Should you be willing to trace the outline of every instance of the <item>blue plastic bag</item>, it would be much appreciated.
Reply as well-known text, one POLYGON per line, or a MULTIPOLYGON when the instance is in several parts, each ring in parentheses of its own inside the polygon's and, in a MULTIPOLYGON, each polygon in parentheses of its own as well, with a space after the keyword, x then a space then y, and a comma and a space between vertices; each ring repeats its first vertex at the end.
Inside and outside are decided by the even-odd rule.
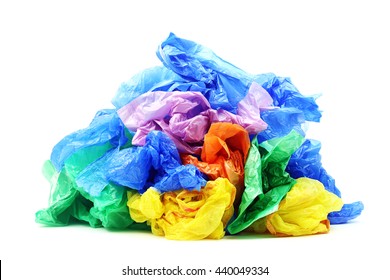
MULTIPOLYGON (((336 186, 334 178, 328 174, 322 165, 320 151, 321 147, 321 143, 315 140, 307 139, 302 145, 291 157, 286 170, 294 178, 306 177, 320 181, 324 186, 326 190, 335 194, 341 198, 341 192, 336 186)), ((332 212, 328 215, 328 218, 332 224, 336 224, 345 223, 352 219, 353 219, 360 215, 364 207, 363 203, 359 201, 349 204, 345 204, 340 211, 332 212)))
POLYGON ((158 91, 166 91, 171 92, 176 90, 179 91, 192 91, 203 92, 207 89, 205 83, 201 82, 187 81, 168 68, 161 66, 158 66, 149 68, 142 71, 133 76, 129 81, 122 83, 116 93, 116 94, 112 100, 112 104, 118 109, 122 107, 144 93, 158 91))
POLYGON ((177 189, 198 190, 207 183, 196 166, 190 165, 183 166, 176 147, 171 139, 161 131, 151 131, 146 138, 146 144, 143 146, 134 146, 120 150, 112 150, 83 170, 76 179, 77 185, 93 196, 99 196, 102 190, 110 183, 136 190, 141 193, 151 186, 153 186, 161 192, 179 190, 177 189))
POLYGON ((64 162, 74 153, 86 147, 104 145, 110 145, 112 148, 124 146, 131 143, 132 136, 122 122, 115 109, 106 109, 97 112, 94 118, 88 127, 77 131, 66 136, 57 144, 52 148, 51 161, 57 171, 60 171, 64 165, 64 162))
POLYGON ((200 82, 206 84, 206 91, 203 93, 209 101, 212 108, 217 109, 221 108, 236 114, 237 104, 246 94, 253 81, 251 75, 222 59, 208 48, 189 40, 182 39, 171 33, 167 39, 160 45, 157 51, 157 57, 161 60, 165 67, 173 71, 187 81, 200 82))

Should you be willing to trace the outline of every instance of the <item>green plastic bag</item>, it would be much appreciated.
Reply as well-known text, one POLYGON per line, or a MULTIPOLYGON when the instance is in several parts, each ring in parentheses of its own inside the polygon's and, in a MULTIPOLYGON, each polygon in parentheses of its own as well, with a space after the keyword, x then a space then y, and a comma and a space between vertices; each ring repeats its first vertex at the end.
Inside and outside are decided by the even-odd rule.
POLYGON ((264 142, 259 145, 256 136, 252 141, 245 167, 245 187, 241 202, 239 206, 238 213, 234 220, 228 225, 228 230, 232 235, 242 231, 247 228, 254 222, 278 210, 279 203, 285 196, 295 182, 285 170, 289 160, 294 151, 300 147, 305 138, 293 129, 289 134, 283 137, 272 139, 264 142))
POLYGON ((57 172, 50 160, 46 161, 43 167, 43 173, 50 183, 51 189, 48 208, 41 210, 36 213, 36 222, 46 225, 53 226, 64 226, 76 222, 87 222, 92 227, 103 227, 115 229, 123 229, 128 227, 134 225, 138 228, 143 228, 147 226, 134 223, 129 214, 127 206, 127 195, 125 189, 111 184, 106 186, 99 196, 93 197, 77 186, 75 179, 79 173, 87 167, 91 163, 98 159, 110 149, 112 145, 108 144, 101 146, 95 146, 84 148, 76 152, 66 160, 64 166, 59 173, 57 172))

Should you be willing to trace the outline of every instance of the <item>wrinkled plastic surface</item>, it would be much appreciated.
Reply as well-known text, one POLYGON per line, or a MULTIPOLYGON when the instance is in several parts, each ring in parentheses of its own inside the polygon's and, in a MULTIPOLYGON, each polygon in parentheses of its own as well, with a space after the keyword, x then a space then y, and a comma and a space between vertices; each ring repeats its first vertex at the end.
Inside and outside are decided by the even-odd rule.
MULTIPOLYGON (((294 178, 305 177, 312 178, 322 182, 326 190, 340 196, 333 179, 322 167, 319 154, 320 143, 309 139, 302 145, 307 121, 320 121, 321 113, 316 102, 318 96, 303 96, 288 78, 278 77, 271 73, 252 75, 223 60, 206 47, 170 34, 157 50, 157 56, 164 65, 143 70, 121 85, 112 101, 116 108, 99 111, 89 126, 65 137, 53 149, 50 160, 44 164, 44 172, 51 185, 49 207, 36 213, 37 222, 48 225, 64 225, 74 222, 85 222, 94 227, 123 228, 145 228, 148 222, 154 233, 172 239, 188 239, 221 238, 227 225, 230 233, 234 234, 244 230, 263 232, 269 230, 278 235, 302 234, 286 230, 288 219, 278 211, 280 203, 296 182, 294 178), (230 200, 214 186, 219 179, 230 196, 230 200), (128 212, 127 199, 132 201, 132 215, 138 223, 134 223, 128 212)), ((328 213, 328 218, 319 222, 318 228, 310 233, 325 232, 330 223, 344 223, 360 215, 364 205, 359 201, 344 205, 341 209, 328 213)), ((303 225, 298 216, 294 216, 296 224, 303 225)), ((302 191, 301 198, 310 197, 302 191)))
POLYGON ((202 93, 207 99, 212 109, 223 109, 232 113, 239 114, 239 104, 250 91, 250 87, 254 82, 262 86, 271 96, 273 100, 272 105, 279 107, 272 110, 265 110, 262 118, 268 125, 267 130, 259 134, 259 143, 272 138, 285 136, 293 129, 304 134, 301 125, 306 121, 320 121, 321 113, 315 101, 318 96, 303 96, 288 78, 279 77, 271 73, 255 75, 250 74, 225 61, 219 57, 208 48, 194 42, 180 38, 171 33, 165 41, 158 47, 157 55, 165 67, 156 67, 144 70, 131 78, 128 82, 121 85, 112 101, 115 106, 119 109, 143 94, 150 91, 194 91, 202 93))
POLYGON ((242 70, 227 62, 219 57, 209 49, 192 41, 180 38, 171 33, 167 39, 160 45, 157 51, 157 55, 166 68, 170 69, 183 78, 190 81, 203 82, 206 86, 205 95, 209 101, 213 109, 223 109, 236 114, 237 105, 240 100, 245 96, 252 82, 251 76, 242 70))
POLYGON ((329 213, 328 218, 329 219, 331 224, 342 224, 346 223, 351 220, 354 219, 359 216, 364 209, 364 205, 361 201, 357 201, 352 203, 344 204, 341 210, 329 213))
POLYGON ((263 131, 259 133, 257 137, 260 144, 264 141, 285 136, 293 130, 297 131, 303 136, 305 136, 305 131, 303 125, 305 122, 304 116, 301 111, 294 108, 277 108, 277 109, 265 111, 262 114, 262 118, 267 124, 267 128, 263 131))
POLYGON ((308 178, 298 178, 294 185, 281 202, 278 210, 267 217, 266 221, 268 231, 272 234, 279 236, 296 236, 323 233, 327 233, 330 228, 330 223, 327 217, 330 212, 338 211, 342 208, 343 204, 342 200, 334 194, 326 190, 321 182, 308 178))
POLYGON ((139 147, 134 146, 120 150, 114 150, 105 154, 103 157, 91 164, 81 172, 77 178, 77 185, 93 196, 98 196, 108 183, 111 183, 136 190, 142 193, 149 187, 153 186, 161 192, 178 190, 182 188, 192 190, 198 190, 207 183, 198 169, 192 165, 183 166, 176 147, 169 137, 160 131, 152 131, 147 135, 145 146, 139 147))
POLYGON ((219 57, 208 48, 194 42, 180 38, 171 33, 165 41, 158 48, 157 55, 167 69, 168 68, 186 80, 204 83, 207 89, 201 92, 209 99, 212 108, 216 109, 221 108, 236 114, 237 105, 245 96, 252 82, 256 82, 262 86, 270 93, 275 105, 281 108, 295 108, 301 111, 305 120, 312 121, 320 121, 321 114, 315 101, 316 97, 308 96, 303 96, 293 84, 289 78, 278 77, 271 73, 267 74, 252 75, 225 61, 219 57))
POLYGON ((147 133, 154 130, 160 130, 165 132, 176 144, 180 151, 194 152, 200 149, 199 144, 202 140, 204 135, 208 129, 209 123, 208 116, 200 116, 199 114, 210 108, 208 101, 201 93, 193 92, 150 92, 142 95, 117 111, 128 129, 136 132, 132 143, 135 145, 144 145, 147 133), (184 128, 190 127, 190 130, 184 128))
POLYGON ((256 134, 266 129, 267 125, 260 117, 260 110, 269 108, 272 103, 272 100, 269 95, 262 87, 253 82, 246 97, 238 103, 237 115, 231 113, 223 109, 217 110, 211 109, 209 102, 200 92, 148 92, 138 97, 128 104, 118 110, 118 114, 128 129, 132 131, 136 132, 132 140, 132 145, 144 145, 147 133, 154 130, 160 130, 165 132, 174 142, 180 152, 184 153, 199 154, 202 144, 204 136, 213 122, 226 122, 238 124, 247 129, 250 134, 256 134))
MULTIPOLYGON (((336 187, 334 178, 328 174, 322 165, 320 151, 321 147, 321 143, 318 141, 310 139, 306 139, 302 146, 293 154, 287 168, 287 170, 293 178, 306 177, 318 180, 325 186, 325 189, 341 197, 341 191, 336 187)), ((336 224, 345 223, 359 216, 364 208, 363 202, 358 201, 350 204, 345 204, 341 210, 336 212, 330 213, 328 218, 332 224, 336 224)))
POLYGON ((306 177, 318 180, 322 183, 327 190, 341 197, 341 193, 335 184, 335 180, 329 175, 323 167, 321 161, 320 148, 321 150, 321 143, 318 141, 310 139, 306 139, 302 145, 292 156, 287 167, 287 170, 292 177, 297 178, 302 177, 306 177))
POLYGON ((51 156, 51 162, 59 172, 63 166, 66 159, 76 152, 84 148, 92 146, 106 145, 108 142, 113 147, 125 146, 131 139, 131 137, 118 116, 116 111, 112 109, 107 109, 96 112, 97 113, 88 127, 77 131, 65 137, 57 144, 53 148, 51 156))
POLYGON ((244 186, 244 166, 250 146, 250 140, 247 131, 239 125, 228 123, 213 123, 208 132, 204 137, 204 144, 202 149, 201 158, 201 162, 194 156, 187 154, 180 155, 184 164, 193 164, 203 173, 207 175, 209 179, 215 180, 219 177, 226 178, 237 188, 237 192, 235 204, 237 207, 240 201, 244 186))
POLYGON ((281 137, 287 135, 291 130, 295 130, 304 136, 305 132, 302 126, 306 121, 320 122, 322 114, 315 100, 321 95, 311 96, 303 96, 293 84, 290 78, 279 77, 271 73, 266 74, 259 74, 254 77, 254 81, 260 84, 271 96, 273 100, 273 105, 279 107, 273 110, 266 111, 262 114, 262 118, 268 125, 267 129, 258 134, 258 139, 259 143, 277 137, 281 137))
POLYGON ((205 84, 201 82, 187 81, 166 67, 160 66, 150 68, 146 69, 136 74, 128 81, 121 84, 115 96, 112 100, 113 105, 118 109, 124 106, 142 94, 151 91, 165 91, 169 92, 178 91, 201 91, 206 88, 205 84))
POLYGON ((255 221, 276 211, 280 202, 291 188, 295 181, 285 170, 292 153, 296 151, 304 141, 304 137, 295 131, 291 131, 288 135, 280 138, 275 138, 264 142, 259 145, 256 136, 252 141, 245 167, 245 188, 236 218, 228 225, 228 230, 231 234, 235 234, 247 228, 255 221))
POLYGON ((48 208, 36 212, 36 222, 51 226, 62 226, 77 222, 85 222, 94 227, 102 227, 120 229, 134 227, 141 228, 146 226, 134 224, 128 213, 126 191, 108 183, 99 196, 92 196, 76 183, 76 178, 90 165, 114 150, 131 146, 131 135, 120 120, 115 110, 102 110, 97 113, 91 123, 87 128, 77 131, 63 138, 53 149, 50 161, 46 161, 43 167, 43 174, 50 183, 51 189, 48 208))
POLYGON ((224 228, 234 212, 233 205, 235 194, 235 188, 227 179, 219 178, 216 180, 207 182, 206 186, 199 191, 190 191, 186 190, 171 192, 167 192, 161 195, 155 188, 150 188, 142 195, 136 192, 128 192, 128 205, 131 217, 137 222, 147 222, 151 227, 153 234, 157 235, 164 236, 168 239, 185 240, 214 239, 220 239, 225 235, 224 228))
POLYGON ((122 229, 134 226, 142 229, 142 225, 134 224, 128 213, 126 194, 125 190, 112 185, 107 185, 99 197, 93 197, 78 187, 75 181, 77 174, 87 166, 92 161, 102 155, 106 151, 100 146, 96 147, 90 147, 75 153, 67 159, 61 171, 58 173, 52 163, 48 161, 44 164, 43 171, 45 176, 49 181, 51 185, 51 190, 48 208, 41 210, 36 213, 36 221, 42 224, 52 226, 63 226, 75 222, 85 222, 94 227, 100 227, 102 226, 107 228, 122 229))
POLYGON ((278 77, 270 72, 266 74, 260 74, 255 76, 254 80, 262 86, 271 96, 274 101, 274 105, 283 108, 293 108, 298 110, 302 112, 305 120, 310 121, 319 122, 322 114, 315 100, 321 95, 311 96, 303 96, 299 91, 293 84, 290 78, 282 77, 278 77))

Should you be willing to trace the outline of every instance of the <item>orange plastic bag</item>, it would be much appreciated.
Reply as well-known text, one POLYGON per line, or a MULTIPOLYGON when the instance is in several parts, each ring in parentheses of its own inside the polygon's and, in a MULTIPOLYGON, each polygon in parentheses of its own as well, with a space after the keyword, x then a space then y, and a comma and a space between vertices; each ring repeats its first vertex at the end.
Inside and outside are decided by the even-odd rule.
POLYGON ((168 239, 185 240, 212 239, 219 239, 223 237, 225 233, 224 229, 234 212, 233 203, 235 198, 236 190, 234 186, 225 178, 219 178, 216 180, 207 182, 206 186, 199 191, 190 191, 186 190, 170 192, 167 192, 161 195, 157 190, 151 187, 146 192, 141 195, 135 191, 128 192, 128 205, 131 217, 135 221, 141 223, 146 221, 151 227, 153 234, 157 235, 164 236, 168 239))
POLYGON ((237 124, 225 123, 213 123, 204 138, 204 142, 201 154, 201 161, 191 155, 185 154, 181 154, 182 164, 193 164, 202 172, 208 175, 210 179, 214 180, 219 177, 226 178, 237 188, 235 207, 239 205, 243 191, 244 185, 244 167, 250 146, 250 141, 248 133, 244 128, 237 124))

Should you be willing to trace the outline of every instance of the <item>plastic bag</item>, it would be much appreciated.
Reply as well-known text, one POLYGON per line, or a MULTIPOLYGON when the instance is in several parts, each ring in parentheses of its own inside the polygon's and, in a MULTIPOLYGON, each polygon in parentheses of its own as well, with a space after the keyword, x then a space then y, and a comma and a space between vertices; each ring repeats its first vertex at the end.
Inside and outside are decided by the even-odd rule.
MULTIPOLYGON (((107 185, 99 197, 93 197, 78 187, 75 181, 77 174, 87 166, 93 158, 98 158, 104 150, 99 147, 90 147, 75 153, 67 159, 64 166, 60 172, 57 172, 51 162, 47 161, 44 165, 43 170, 45 176, 49 181, 51 185, 51 190, 48 208, 40 210, 36 213, 36 222, 46 225, 53 226, 63 226, 78 221, 86 222, 93 227, 101 227, 121 229, 132 227, 133 221, 128 214, 126 191, 122 188, 111 185, 107 185)), ((141 228, 146 226, 134 224, 135 227, 141 228)))
POLYGON ((331 224, 341 224, 346 223, 351 220, 354 219, 359 216, 364 209, 364 205, 362 201, 357 201, 352 203, 344 204, 341 210, 329 213, 328 218, 329 219, 331 224))
POLYGON ((44 164, 43 171, 44 175, 51 184, 51 194, 49 200, 49 208, 41 210, 36 213, 36 222, 51 226, 61 226, 68 225, 72 219, 87 222, 93 227, 97 227, 101 225, 101 223, 89 213, 91 206, 87 199, 80 195, 75 186, 73 178, 67 173, 65 168, 61 173, 57 173, 50 161, 48 161, 44 164))
POLYGON ((210 108, 208 101, 202 94, 195 92, 150 92, 142 95, 118 110, 118 113, 128 129, 136 132, 133 141, 133 145, 144 145, 146 136, 150 131, 157 130, 164 131, 173 140, 179 151, 193 153, 199 152, 203 137, 209 126, 209 121, 208 116, 199 115, 210 108), (192 129, 184 129, 189 126, 192 129))
POLYGON ((201 155, 201 161, 189 154, 182 154, 181 157, 184 164, 193 164, 203 173, 207 175, 209 179, 216 180, 218 177, 227 178, 237 189, 235 205, 237 207, 240 202, 244 186, 244 166, 249 149, 250 143, 249 136, 246 130, 239 125, 227 123, 213 123, 208 132, 204 137, 204 143, 201 155))
POLYGON ((160 131, 152 131, 147 135, 145 146, 139 147, 134 146, 120 150, 113 150, 107 153, 102 157, 91 164, 80 173, 77 178, 77 185, 93 196, 99 196, 104 187, 110 183, 144 192, 148 187, 153 186, 162 192, 176 190, 184 188, 192 190, 199 189, 206 184, 202 174, 192 165, 183 166, 176 148, 170 138, 160 131))
MULTIPOLYGON (((301 125, 306 121, 320 121, 321 114, 315 101, 318 96, 303 96, 293 84, 289 78, 279 77, 271 73, 266 74, 252 75, 225 61, 219 57, 208 48, 194 42, 180 38, 171 33, 168 37, 158 48, 157 55, 165 67, 158 67, 147 69, 133 77, 129 82, 122 84, 113 100, 113 104, 118 108, 122 107, 142 94, 151 91, 194 91, 201 92, 207 99, 212 109, 222 109, 239 115, 239 104, 250 91, 251 86, 256 83, 262 86, 272 97, 273 110, 263 110, 262 118, 268 125, 267 130, 259 134, 259 143, 272 138, 285 136, 293 129, 300 132, 304 135, 301 125)), ((248 130, 249 134, 258 134, 252 132, 248 130)))
POLYGON ((316 102, 316 99, 321 95, 307 96, 303 96, 293 84, 290 78, 284 77, 279 77, 271 73, 261 74, 254 76, 254 81, 261 85, 271 96, 274 101, 274 105, 283 108, 293 108, 302 112, 305 120, 310 121, 319 122, 322 115, 316 102))
POLYGON ((300 133, 303 136, 305 136, 305 132, 304 127, 305 121, 303 113, 299 110, 292 108, 277 108, 273 110, 264 111, 262 114, 262 118, 268 125, 266 129, 257 135, 258 143, 261 143, 268 140, 285 136, 293 130, 300 133))
MULTIPOLYGON (((293 178, 306 177, 318 180, 323 184, 326 190, 331 192, 340 197, 341 197, 341 191, 335 186, 335 181, 326 171, 323 167, 321 161, 320 149, 322 144, 318 141, 310 139, 306 139, 302 146, 293 154, 287 167, 287 170, 293 178)), ((363 202, 358 201, 350 204, 344 204, 343 208, 339 211, 330 213, 328 218, 332 224, 336 224, 345 223, 359 216, 364 208, 363 202)))
POLYGON ((245 187, 239 207, 237 215, 228 226, 228 230, 231 234, 235 234, 247 228, 254 222, 278 210, 279 204, 295 182, 285 170, 291 155, 304 142, 304 137, 293 130, 286 136, 279 138, 275 138, 264 142, 259 145, 256 136, 252 141, 245 167, 245 187))
POLYGON ((74 153, 86 147, 104 145, 111 145, 111 147, 122 147, 131 144, 132 135, 127 130, 118 116, 116 111, 112 109, 107 109, 96 112, 97 113, 88 127, 77 131, 65 137, 57 144, 54 147, 50 158, 57 171, 60 171, 64 164, 64 161, 74 153))
POLYGON ((171 33, 169 36, 158 48, 157 55, 166 68, 170 69, 185 79, 191 81, 204 82, 207 89, 204 93, 211 105, 213 109, 223 109, 236 114, 237 105, 240 100, 245 96, 252 82, 251 76, 242 70, 225 61, 216 55, 209 49, 192 41, 182 39, 171 33))
POLYGON ((201 82, 187 81, 166 67, 160 66, 150 68, 146 69, 133 76, 129 81, 121 84, 115 96, 112 100, 113 105, 118 109, 129 103, 142 94, 152 91, 165 91, 169 92, 178 91, 194 91, 198 92, 206 90, 205 84, 201 82))
POLYGON ((319 122, 322 115, 316 102, 316 99, 321 95, 309 96, 303 96, 293 84, 289 78, 283 77, 279 77, 271 73, 266 74, 261 74, 253 76, 253 80, 261 85, 271 96, 273 100, 273 105, 278 108, 266 111, 262 114, 262 118, 268 125, 267 129, 258 134, 258 142, 260 143, 267 140, 287 135, 292 129, 304 136, 305 132, 302 126, 307 121, 319 122))
MULTIPOLYGON (((325 232, 329 229, 329 221, 321 216, 309 221, 300 220, 311 211, 300 212, 295 208, 287 208, 298 228, 290 229, 289 218, 280 202, 296 193, 295 188, 291 189, 299 176, 312 177, 322 182, 327 190, 341 196, 332 179, 321 166, 318 145, 310 141, 301 146, 305 135, 305 125, 307 121, 320 121, 321 115, 316 100, 317 96, 303 96, 288 78, 278 77, 273 74, 252 75, 223 60, 206 47, 170 34, 157 50, 157 56, 165 66, 146 69, 121 85, 112 101, 116 108, 99 111, 89 126, 65 137, 53 149, 51 160, 44 165, 44 172, 51 184, 49 207, 36 213, 37 222, 48 225, 64 225, 77 221, 88 223, 93 227, 124 228, 151 227, 153 233, 172 239, 188 239, 221 238, 227 225, 230 233, 234 234, 244 230, 263 232, 268 230, 277 235, 295 235, 325 232), (308 231, 301 232, 310 221, 314 226, 308 231), (127 205, 131 206, 130 212, 136 223, 130 217, 127 205), (206 182, 206 177, 215 181, 206 182)), ((364 205, 360 201, 344 205, 340 211, 329 212, 328 217, 331 223, 343 223, 359 215, 364 205)), ((313 201, 307 190, 298 193, 303 198, 307 197, 313 201)), ((330 211, 334 208, 330 207, 320 213, 330 211)))
MULTIPOLYGON (((53 149, 51 157, 53 161, 46 161, 43 167, 43 173, 50 184, 51 189, 48 208, 37 211, 36 216, 36 222, 51 226, 64 226, 76 221, 87 222, 93 227, 102 227, 121 229, 132 227, 133 222, 128 214, 126 190, 110 184, 105 185, 99 196, 92 196, 76 183, 76 179, 85 169, 105 155, 118 149, 131 146, 131 136, 119 118, 115 110, 102 110, 96 114, 89 127, 75 132, 62 139, 53 149)), ((143 226, 135 224, 133 225, 138 228, 143 226)))
POLYGON ((128 192, 128 205, 131 217, 137 222, 146 222, 151 226, 152 232, 156 235, 164 236, 168 239, 184 240, 213 239, 221 239, 224 235, 224 228, 234 212, 233 203, 235 196, 235 187, 226 179, 220 178, 214 181, 208 181, 205 187, 198 191, 191 191, 185 190, 172 192, 168 192, 161 194, 154 188, 149 188, 145 193, 141 195, 135 192, 128 192))
POLYGON ((330 212, 334 211, 338 211, 342 208, 343 204, 342 200, 334 194, 326 190, 321 182, 308 178, 298 178, 292 188, 281 202, 277 211, 266 218, 266 225, 270 233, 280 236, 296 236, 320 233, 327 233, 330 228, 330 223, 327 217, 330 212))
POLYGON ((128 104, 118 110, 118 114, 128 129, 132 131, 136 132, 132 140, 132 145, 144 145, 147 133, 154 130, 160 130, 165 132, 174 142, 180 152, 194 154, 199 154, 203 141, 204 136, 213 122, 226 122, 238 124, 247 129, 249 133, 256 134, 268 127, 260 117, 260 111, 268 108, 272 103, 272 99, 262 87, 255 83, 253 83, 244 99, 238 103, 237 115, 231 113, 222 109, 218 110, 211 109, 210 105, 206 98, 199 92, 148 92, 138 97, 128 104))
MULTIPOLYGON (((274 102, 273 105, 282 108, 294 108, 302 112, 304 119, 308 121, 319 121, 321 117, 321 113, 315 101, 318 96, 303 96, 293 84, 289 78, 279 77, 271 73, 267 74, 252 75, 225 61, 219 57, 208 48, 194 42, 180 38, 171 33, 165 41, 158 48, 157 55, 165 67, 176 73, 188 81, 202 82, 206 84, 206 92, 201 91, 207 98, 214 109, 221 108, 236 114, 238 104, 246 95, 250 86, 255 81, 269 92, 274 102)), ((286 134, 277 136, 279 137, 283 136, 286 134)))

